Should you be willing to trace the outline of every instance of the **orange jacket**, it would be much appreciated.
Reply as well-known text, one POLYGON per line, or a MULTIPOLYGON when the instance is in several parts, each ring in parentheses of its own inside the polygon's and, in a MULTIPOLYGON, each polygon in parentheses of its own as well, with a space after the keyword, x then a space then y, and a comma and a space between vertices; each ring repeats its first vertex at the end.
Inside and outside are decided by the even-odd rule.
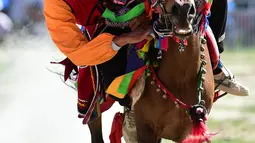
POLYGON ((103 63, 109 60, 116 55, 117 51, 112 48, 112 41, 115 36, 108 33, 103 33, 99 35, 91 41, 89 43, 83 34, 76 24, 76 20, 74 15, 70 7, 62 0, 44 0, 44 14, 47 26, 52 39, 61 52, 67 56, 75 65, 79 66, 90 65, 94 65, 103 63))

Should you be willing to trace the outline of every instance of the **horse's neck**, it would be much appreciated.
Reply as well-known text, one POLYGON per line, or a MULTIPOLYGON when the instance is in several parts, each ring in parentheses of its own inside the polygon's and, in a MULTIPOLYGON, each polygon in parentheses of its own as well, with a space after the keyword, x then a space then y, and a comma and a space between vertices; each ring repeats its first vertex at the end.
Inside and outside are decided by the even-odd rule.
POLYGON ((160 64, 160 67, 158 71, 158 76, 163 83, 167 86, 176 85, 176 83, 179 84, 184 84, 188 82, 189 83, 195 80, 196 82, 197 75, 198 69, 199 71, 200 64, 199 59, 200 61, 200 50, 199 37, 195 35, 192 35, 188 40, 188 45, 183 52, 180 52, 178 46, 180 45, 171 38, 169 40, 169 44, 168 51, 164 53, 163 58, 160 64))

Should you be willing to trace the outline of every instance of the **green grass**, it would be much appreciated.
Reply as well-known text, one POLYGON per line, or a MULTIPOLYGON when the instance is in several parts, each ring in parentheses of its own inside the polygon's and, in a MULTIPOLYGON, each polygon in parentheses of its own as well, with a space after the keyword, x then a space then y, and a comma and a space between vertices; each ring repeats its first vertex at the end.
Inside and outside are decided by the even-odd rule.
POLYGON ((241 108, 241 111, 244 112, 249 112, 255 114, 255 105, 252 105, 252 106, 241 108))
POLYGON ((239 111, 243 113, 250 113, 255 115, 255 105, 246 106, 239 108, 241 107, 235 106, 227 106, 219 105, 216 107, 220 109, 221 108, 223 108, 225 110, 232 110, 239 111))
POLYGON ((247 49, 239 50, 238 49, 228 50, 224 51, 221 55, 221 60, 222 58, 223 62, 227 62, 229 64, 236 64, 234 63, 241 64, 255 64, 255 48, 251 49, 247 49))
POLYGON ((254 143, 254 141, 248 141, 241 139, 220 139, 218 140, 212 140, 212 143, 254 143))
MULTIPOLYGON (((252 125, 248 120, 244 119, 223 120, 221 121, 217 120, 209 119, 207 123, 208 125, 209 131, 215 133, 219 133, 212 138, 212 143, 254 143, 253 136, 255 133, 254 128, 253 128, 255 125, 252 125)), ((164 140, 163 143, 173 143, 170 141, 164 140)))

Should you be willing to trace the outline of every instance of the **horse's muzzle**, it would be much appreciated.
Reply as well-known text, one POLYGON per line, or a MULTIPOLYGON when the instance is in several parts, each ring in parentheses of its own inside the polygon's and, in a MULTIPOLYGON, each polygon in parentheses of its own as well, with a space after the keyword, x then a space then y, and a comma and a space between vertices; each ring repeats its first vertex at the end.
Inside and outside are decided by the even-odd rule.
POLYGON ((195 6, 194 4, 189 2, 183 3, 174 2, 176 3, 173 5, 171 13, 173 25, 173 31, 176 36, 182 39, 186 39, 193 31, 192 24, 193 20, 195 17, 196 13, 195 6))
POLYGON ((196 11, 194 3, 187 2, 185 3, 181 3, 175 2, 175 3, 172 8, 171 13, 172 16, 178 16, 182 17, 186 19, 190 22, 194 17, 195 19, 196 11))

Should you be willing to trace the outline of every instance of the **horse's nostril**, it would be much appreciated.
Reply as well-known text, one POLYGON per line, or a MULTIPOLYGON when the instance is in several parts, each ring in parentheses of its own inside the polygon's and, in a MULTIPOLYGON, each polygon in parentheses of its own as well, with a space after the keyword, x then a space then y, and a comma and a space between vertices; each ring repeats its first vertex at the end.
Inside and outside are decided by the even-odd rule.
POLYGON ((171 12, 173 16, 185 16, 193 18, 195 17, 196 11, 194 5, 190 3, 185 3, 181 5, 179 3, 175 3, 172 8, 172 12, 171 12))
POLYGON ((189 18, 190 16, 193 17, 195 16, 196 11, 194 6, 192 4, 189 10, 188 14, 189 18))
POLYGON ((173 4, 175 5, 172 7, 172 15, 179 15, 180 13, 179 6, 177 4, 173 4))

